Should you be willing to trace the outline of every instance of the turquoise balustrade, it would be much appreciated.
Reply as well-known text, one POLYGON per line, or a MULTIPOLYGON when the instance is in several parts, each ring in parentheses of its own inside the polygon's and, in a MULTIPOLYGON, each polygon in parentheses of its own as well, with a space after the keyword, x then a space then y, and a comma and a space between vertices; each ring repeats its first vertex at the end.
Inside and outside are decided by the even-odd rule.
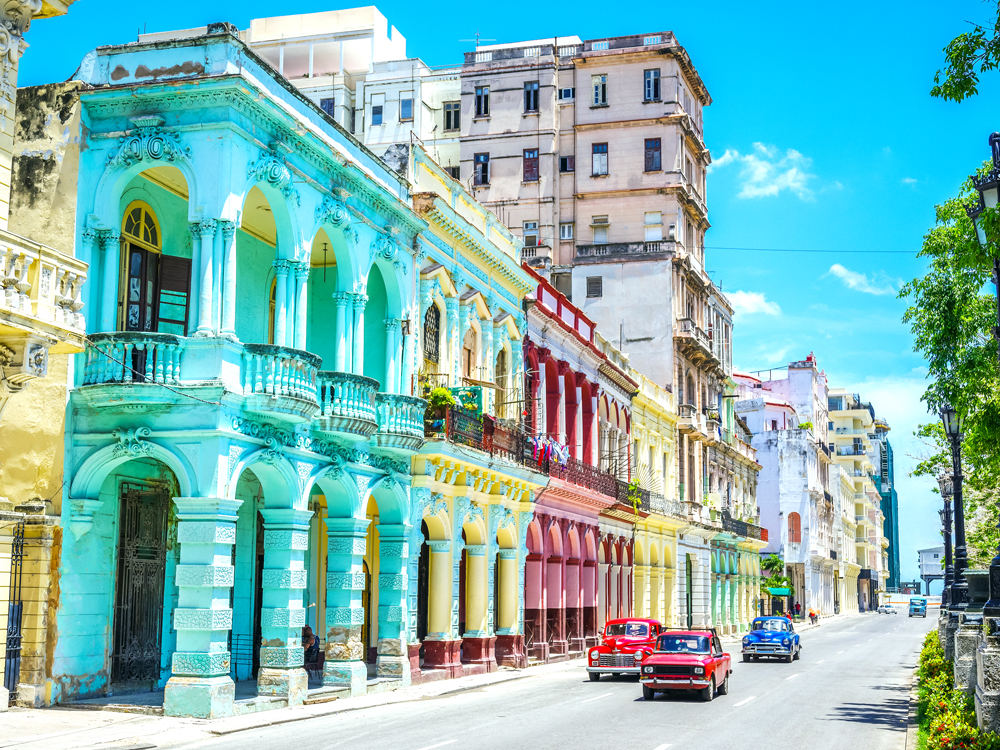
POLYGON ((380 384, 375 379, 349 373, 330 371, 319 371, 318 376, 320 411, 314 422, 315 429, 323 431, 368 438, 378 430, 377 411, 375 398, 380 384))
POLYGON ((377 393, 375 397, 378 415, 378 432, 376 439, 380 446, 410 451, 417 451, 424 442, 424 420, 427 404, 426 400, 417 397, 387 393, 377 393))
POLYGON ((241 379, 244 395, 249 396, 261 394, 274 397, 290 397, 317 403, 317 379, 321 358, 310 353, 278 346, 258 344, 245 344, 244 349, 241 379))
POLYGON ((85 354, 83 384, 88 385, 111 383, 148 383, 176 385, 181 383, 181 362, 184 339, 175 335, 149 332, 117 332, 113 333, 96 333, 89 336, 85 354))

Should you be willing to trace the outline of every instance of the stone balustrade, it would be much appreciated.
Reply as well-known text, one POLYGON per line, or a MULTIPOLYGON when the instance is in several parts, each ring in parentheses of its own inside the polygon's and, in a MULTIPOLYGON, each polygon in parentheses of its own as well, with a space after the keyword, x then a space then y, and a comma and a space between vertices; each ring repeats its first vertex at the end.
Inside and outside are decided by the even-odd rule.
POLYGON ((368 437, 378 430, 376 399, 380 383, 375 379, 349 373, 330 371, 319 371, 318 378, 320 412, 316 419, 316 429, 321 431, 368 437))
POLYGON ((377 409, 378 432, 376 438, 378 446, 416 451, 424 443, 424 420, 427 403, 423 398, 389 393, 377 393, 375 397, 377 409))
POLYGON ((83 385, 93 385, 109 383, 151 383, 175 385, 181 383, 181 360, 184 338, 169 334, 133 332, 95 333, 90 338, 86 347, 83 380, 83 385))
POLYGON ((317 380, 321 358, 310 353, 280 346, 259 344, 245 344, 244 348, 242 382, 244 395, 261 394, 278 397, 290 397, 317 402, 317 380))
POLYGON ((82 289, 87 277, 88 265, 82 261, 51 248, 17 236, 4 230, 0 230, 0 313, 28 327, 50 333, 75 345, 74 349, 82 349, 85 321, 83 314, 82 289))

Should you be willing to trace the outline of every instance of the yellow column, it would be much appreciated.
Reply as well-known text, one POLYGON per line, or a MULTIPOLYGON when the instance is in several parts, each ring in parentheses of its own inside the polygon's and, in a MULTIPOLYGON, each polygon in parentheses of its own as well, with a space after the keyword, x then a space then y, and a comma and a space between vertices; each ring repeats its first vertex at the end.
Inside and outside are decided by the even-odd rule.
POLYGON ((677 625, 676 614, 674 603, 674 571, 669 568, 663 568, 664 586, 664 607, 662 621, 667 627, 672 627, 677 625))
POLYGON ((429 540, 428 544, 430 551, 428 606, 428 635, 432 634, 441 639, 452 638, 451 627, 452 570, 451 540, 429 540))
POLYGON ((647 592, 648 576, 648 566, 634 566, 634 614, 638 617, 644 617, 648 616, 648 596, 647 592))
POLYGON ((466 593, 465 598, 466 632, 459 635, 463 637, 483 637, 487 636, 486 627, 487 602, 486 593, 486 545, 466 545, 466 593))
POLYGON ((517 625, 518 597, 517 585, 518 581, 517 549, 500 549, 499 554, 500 597, 498 634, 510 634, 516 632, 517 625))

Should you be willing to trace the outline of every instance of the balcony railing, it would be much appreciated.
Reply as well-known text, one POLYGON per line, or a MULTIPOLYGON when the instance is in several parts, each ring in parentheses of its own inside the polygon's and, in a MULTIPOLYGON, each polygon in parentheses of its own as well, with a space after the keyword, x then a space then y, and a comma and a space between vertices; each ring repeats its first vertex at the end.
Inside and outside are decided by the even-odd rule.
POLYGON ((727 512, 722 513, 722 522, 723 530, 745 538, 767 541, 767 530, 761 527, 751 523, 732 518, 727 512))
POLYGON ((375 402, 377 414, 378 431, 375 438, 378 446, 408 451, 417 451, 425 442, 424 423, 427 401, 418 397, 380 392, 375 394, 375 402))
POLYGON ((836 456, 865 456, 867 453, 862 446, 839 446, 836 450, 836 456))
POLYGON ((376 396, 380 383, 375 379, 349 373, 330 371, 318 371, 318 380, 320 411, 316 419, 316 430, 363 437, 367 438, 378 431, 376 396))
POLYGON ((131 332, 93 333, 86 348, 83 378, 83 385, 95 385, 109 383, 149 383, 176 385, 180 383, 183 338, 168 334, 131 332))
POLYGON ((264 394, 275 397, 289 397, 316 402, 318 370, 322 360, 317 356, 306 352, 273 345, 257 344, 244 344, 242 383, 244 395, 264 394))
POLYGON ((638 259, 657 255, 674 251, 676 244, 671 240, 661 240, 659 241, 619 243, 576 245, 576 258, 592 259, 596 261, 606 258, 615 258, 632 257, 638 259))
POLYGON ((24 326, 35 328, 39 322, 43 328, 50 328, 49 332, 82 348, 85 323, 83 314, 82 289, 87 277, 87 264, 75 258, 0 229, 0 311, 24 326))
POLYGON ((618 481, 614 475, 601 471, 597 468, 573 457, 569 457, 565 466, 555 459, 541 459, 538 463, 539 469, 544 473, 572 484, 599 492, 609 497, 617 498, 617 485, 618 481))
POLYGON ((492 457, 499 457, 528 468, 548 473, 545 463, 535 459, 526 433, 518 426, 490 415, 481 415, 461 407, 456 406, 448 409, 444 419, 427 421, 424 428, 427 437, 443 435, 446 440, 457 445, 464 445, 487 453, 492 457))
POLYGON ((640 488, 633 488, 631 491, 636 500, 635 506, 631 497, 629 497, 630 489, 630 485, 622 480, 616 478, 616 500, 618 504, 640 511, 648 513, 650 510, 650 491, 640 488))
POLYGON ((688 515, 681 500, 667 499, 663 495, 656 493, 650 493, 650 511, 664 516, 678 518, 684 518, 688 515))

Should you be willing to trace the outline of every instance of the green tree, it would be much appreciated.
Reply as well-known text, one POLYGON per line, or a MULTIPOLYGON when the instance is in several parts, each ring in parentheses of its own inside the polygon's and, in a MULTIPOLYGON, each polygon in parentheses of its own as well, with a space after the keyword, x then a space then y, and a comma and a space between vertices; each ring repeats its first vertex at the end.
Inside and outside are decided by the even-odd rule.
POLYGON ((952 39, 944 49, 946 66, 935 73, 933 86, 930 93, 934 97, 960 102, 967 98, 978 94, 979 74, 995 71, 1000 64, 1000 2, 993 0, 990 25, 986 26, 972 22, 970 30, 952 39))

